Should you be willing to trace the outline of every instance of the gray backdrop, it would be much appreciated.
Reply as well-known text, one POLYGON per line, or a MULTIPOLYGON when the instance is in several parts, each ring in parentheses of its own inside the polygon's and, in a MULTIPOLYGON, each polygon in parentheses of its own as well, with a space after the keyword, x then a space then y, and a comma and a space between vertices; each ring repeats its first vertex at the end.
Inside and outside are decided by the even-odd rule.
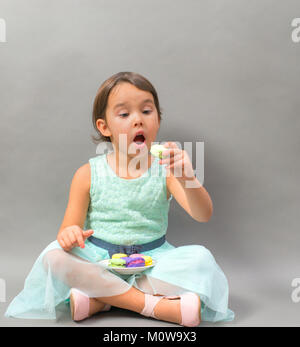
MULTIPOLYGON (((42 249, 55 239, 67 205, 70 183, 75 171, 97 153, 90 137, 93 132, 91 117, 93 99, 99 86, 107 78, 118 71, 133 71, 142 74, 152 82, 157 90, 164 113, 157 141, 205 141, 205 185, 214 203, 214 215, 208 223, 197 223, 173 200, 171 204, 167 237, 173 245, 202 244, 210 250, 228 278, 230 291, 229 306, 237 316, 232 323, 201 324, 219 326, 299 326, 300 303, 292 300, 292 279, 300 277, 299 256, 299 209, 300 205, 299 164, 299 102, 300 44, 292 41, 292 19, 300 16, 300 1, 224 0, 186 1, 92 0, 85 1, 71 0, 0 0, 0 15, 6 22, 7 42, 0 43, 1 161, 1 219, 0 276, 6 282, 6 302, 0 302, 0 325, 75 325, 65 311, 57 321, 23 320, 3 317, 7 305, 23 287, 25 278, 42 249)), ((154 320, 129 311, 114 308, 111 312, 96 316, 80 324, 99 326, 177 326, 170 323, 154 320)))

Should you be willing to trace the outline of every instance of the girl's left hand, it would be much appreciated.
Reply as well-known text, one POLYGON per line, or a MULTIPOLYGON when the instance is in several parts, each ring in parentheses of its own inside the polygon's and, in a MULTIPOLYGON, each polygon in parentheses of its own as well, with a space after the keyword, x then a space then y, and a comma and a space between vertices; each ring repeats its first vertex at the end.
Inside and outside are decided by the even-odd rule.
POLYGON ((195 178, 193 167, 190 159, 186 151, 179 148, 176 143, 172 142, 168 142, 162 145, 167 148, 167 149, 162 152, 162 155, 167 157, 163 159, 160 159, 159 163, 162 165, 164 164, 168 164, 166 167, 167 172, 170 171, 177 179, 182 180, 191 180, 195 178), (175 171, 175 176, 174 174, 175 171))

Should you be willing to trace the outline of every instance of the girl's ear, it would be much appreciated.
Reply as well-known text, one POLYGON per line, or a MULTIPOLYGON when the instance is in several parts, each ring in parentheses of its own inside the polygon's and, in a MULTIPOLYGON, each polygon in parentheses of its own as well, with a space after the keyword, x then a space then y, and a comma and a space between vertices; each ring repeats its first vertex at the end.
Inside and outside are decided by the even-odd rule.
POLYGON ((99 118, 96 122, 97 129, 101 132, 102 135, 108 137, 112 136, 111 132, 108 127, 105 121, 106 120, 100 119, 99 118))

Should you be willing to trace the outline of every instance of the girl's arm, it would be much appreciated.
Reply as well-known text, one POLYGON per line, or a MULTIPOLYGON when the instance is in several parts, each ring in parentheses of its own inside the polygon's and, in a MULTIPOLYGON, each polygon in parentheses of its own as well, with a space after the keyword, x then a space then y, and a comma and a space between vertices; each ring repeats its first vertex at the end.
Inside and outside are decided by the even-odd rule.
POLYGON ((174 197, 181 207, 194 219, 199 222, 208 222, 212 215, 213 211, 213 205, 210 197, 208 193, 204 187, 199 182, 196 177, 189 181, 194 181, 196 188, 186 188, 186 184, 184 179, 181 179, 170 174, 167 178, 167 186, 168 190, 174 197))
POLYGON ((213 211, 213 205, 210 197, 208 193, 194 175, 192 164, 187 152, 179 148, 175 142, 169 142, 163 145, 167 149, 161 153, 164 158, 160 160, 160 164, 167 164, 166 168, 167 172, 167 187, 170 193, 174 196, 176 200, 194 220, 201 222, 208 222, 212 215, 213 211), (177 173, 181 173, 180 178, 177 173))
POLYGON ((90 200, 90 193, 89 195, 90 187, 91 175, 90 171, 90 167, 89 162, 79 168, 75 173, 72 180, 69 195, 69 199, 68 203, 62 223, 59 230, 59 234, 65 227, 76 225, 83 229, 86 216, 90 200))

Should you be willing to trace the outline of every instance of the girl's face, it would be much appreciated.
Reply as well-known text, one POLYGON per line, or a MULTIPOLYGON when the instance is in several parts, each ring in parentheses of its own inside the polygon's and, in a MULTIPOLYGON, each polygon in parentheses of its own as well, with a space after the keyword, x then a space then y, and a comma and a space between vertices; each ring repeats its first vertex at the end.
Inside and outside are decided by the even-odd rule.
POLYGON ((114 87, 109 96, 106 111, 106 122, 102 119, 97 119, 97 126, 99 130, 105 136, 109 136, 115 148, 129 156, 139 152, 147 154, 150 149, 151 143, 155 141, 156 136, 159 129, 160 123, 152 94, 149 92, 141 90, 126 81, 114 87), (146 146, 140 149, 133 141, 137 132, 142 130, 144 132, 145 142, 146 146), (124 144, 124 137, 126 142, 124 144))

